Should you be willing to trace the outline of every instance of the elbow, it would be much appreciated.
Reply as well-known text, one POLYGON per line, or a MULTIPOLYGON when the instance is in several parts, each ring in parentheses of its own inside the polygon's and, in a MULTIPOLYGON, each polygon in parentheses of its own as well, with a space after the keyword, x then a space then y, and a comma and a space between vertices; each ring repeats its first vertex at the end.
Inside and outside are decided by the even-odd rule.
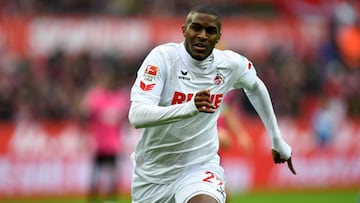
POLYGON ((250 85, 246 87, 245 86, 245 91, 249 93, 258 90, 261 85, 264 85, 261 79, 259 78, 257 78, 254 83, 253 83, 250 85))
POLYGON ((149 108, 151 108, 146 105, 139 103, 138 103, 134 102, 136 103, 132 103, 129 110, 128 119, 130 124, 136 129, 143 128, 151 126, 151 122, 148 117, 146 113, 147 109, 149 108))
POLYGON ((141 128, 141 126, 139 122, 139 119, 137 119, 136 112, 134 108, 133 109, 133 105, 131 105, 129 110, 128 117, 129 122, 131 125, 132 126, 137 129, 140 128, 141 128))
POLYGON ((128 117, 129 122, 131 125, 132 126, 137 129, 142 128, 142 126, 140 122, 139 123, 138 118, 137 120, 135 115, 134 117, 134 113, 130 111, 128 117))

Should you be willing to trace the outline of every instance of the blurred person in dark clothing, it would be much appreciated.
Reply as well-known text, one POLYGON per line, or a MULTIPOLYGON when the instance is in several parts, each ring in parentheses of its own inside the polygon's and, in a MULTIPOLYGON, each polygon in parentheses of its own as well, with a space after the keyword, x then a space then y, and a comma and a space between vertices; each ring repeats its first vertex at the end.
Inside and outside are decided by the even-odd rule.
POLYGON ((11 84, 11 80, 9 75, 5 69, 6 68, 0 68, 0 120, 9 120, 12 118, 13 112, 13 103, 12 101, 14 96, 13 85, 11 84))

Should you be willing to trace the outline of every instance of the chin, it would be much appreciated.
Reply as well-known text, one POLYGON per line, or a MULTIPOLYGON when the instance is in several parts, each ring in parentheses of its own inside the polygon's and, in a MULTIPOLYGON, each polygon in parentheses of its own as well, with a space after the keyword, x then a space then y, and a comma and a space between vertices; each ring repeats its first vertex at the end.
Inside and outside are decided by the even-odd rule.
POLYGON ((205 59, 207 56, 206 54, 196 53, 194 53, 191 55, 192 57, 193 58, 200 61, 205 59))
POLYGON ((193 57, 193 59, 200 61, 204 60, 206 58, 200 57, 193 57))

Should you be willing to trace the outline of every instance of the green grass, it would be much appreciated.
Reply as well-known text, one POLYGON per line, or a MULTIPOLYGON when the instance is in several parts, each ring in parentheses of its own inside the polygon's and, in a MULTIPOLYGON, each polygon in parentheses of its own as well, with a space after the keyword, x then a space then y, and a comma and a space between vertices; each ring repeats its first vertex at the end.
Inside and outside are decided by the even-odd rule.
MULTIPOLYGON (((360 203, 360 190, 353 189, 345 190, 334 190, 294 191, 262 191, 247 193, 236 195, 231 195, 230 203, 302 203, 306 202, 307 203, 360 203)), ((28 198, 6 199, 0 199, 0 203, 86 203, 85 197, 59 197, 47 198, 43 197, 41 198, 28 198)), ((118 203, 131 203, 130 197, 122 197, 118 199, 118 203)))
POLYGON ((242 203, 240 202, 247 203, 305 203, 303 202, 310 203, 360 203, 360 190, 356 190, 333 190, 311 191, 288 191, 256 192, 235 196, 230 199, 230 203, 242 203))

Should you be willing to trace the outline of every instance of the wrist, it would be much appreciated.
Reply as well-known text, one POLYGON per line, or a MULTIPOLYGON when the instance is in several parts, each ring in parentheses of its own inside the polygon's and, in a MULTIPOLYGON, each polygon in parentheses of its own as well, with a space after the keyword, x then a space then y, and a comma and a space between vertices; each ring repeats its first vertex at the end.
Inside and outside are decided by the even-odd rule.
POLYGON ((278 137, 274 137, 272 140, 272 148, 278 152, 280 153, 281 158, 287 159, 286 160, 290 158, 291 156, 291 148, 283 139, 278 137))

